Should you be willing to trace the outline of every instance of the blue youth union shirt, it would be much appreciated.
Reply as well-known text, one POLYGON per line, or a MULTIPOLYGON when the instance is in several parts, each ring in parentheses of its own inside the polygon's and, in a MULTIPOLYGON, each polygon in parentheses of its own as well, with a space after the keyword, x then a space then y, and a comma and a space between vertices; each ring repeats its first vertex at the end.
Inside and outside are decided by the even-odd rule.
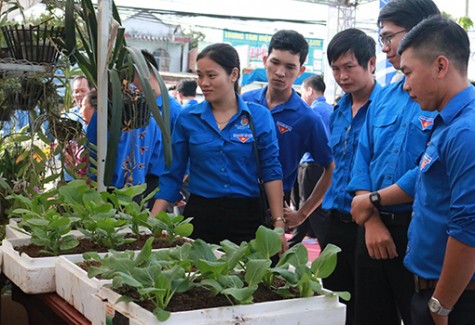
POLYGON ((356 151, 357 151, 359 135, 364 123, 369 105, 381 90, 381 86, 376 82, 374 87, 367 102, 360 108, 354 118, 352 115, 352 98, 350 94, 345 94, 335 107, 330 119, 330 145, 333 151, 335 162, 335 168, 332 174, 332 183, 323 200, 323 208, 329 210, 336 209, 344 213, 350 213, 352 196, 346 189, 351 179, 351 169, 354 163, 356 151))
MULTIPOLYGON (((375 191, 389 186, 396 183, 409 195, 414 196, 414 190, 416 174, 416 169, 420 157, 424 151, 433 125, 435 113, 422 111, 417 103, 413 101, 403 89, 404 79, 385 87, 373 101, 368 110, 365 123, 360 133, 359 143, 352 172, 352 178, 346 190, 353 192, 358 190, 375 191)), ((412 205, 407 204, 387 207, 387 210, 396 212, 411 211, 412 205)))
POLYGON ((175 202, 182 198, 179 192, 182 185, 184 175, 189 160, 189 191, 193 194, 208 198, 226 197, 233 198, 259 197, 258 175, 257 171, 256 158, 253 147, 255 141, 249 125, 248 113, 252 115, 256 133, 262 176, 264 182, 282 179, 282 171, 278 158, 279 150, 272 118, 268 110, 254 103, 246 103, 236 94, 238 101, 238 112, 231 119, 223 130, 219 130, 211 110, 210 104, 206 101, 181 111, 176 124, 172 138, 173 146, 173 159, 171 167, 160 179, 160 189, 155 197, 170 202, 175 202))
POLYGON ((447 241, 449 236, 471 247, 475 247, 475 107, 475 89, 471 86, 452 98, 442 110, 437 118, 436 126, 429 143, 418 168, 413 218, 408 231, 408 247, 404 262, 407 268, 413 273, 421 277, 429 279, 439 279, 445 255, 447 241))
MULTIPOLYGON (((329 126, 331 113, 333 112, 333 106, 327 103, 325 97, 321 96, 314 100, 310 106, 311 109, 317 114, 321 117, 324 124, 327 129, 327 131, 329 130, 329 126)), ((300 164, 307 163, 311 163, 315 161, 312 157, 310 153, 306 152, 303 156, 300 162, 300 164)))
MULTIPOLYGON (((296 178, 299 163, 304 153, 308 152, 320 166, 325 167, 329 166, 333 160, 333 156, 330 148, 328 144, 328 132, 321 117, 317 114, 298 96, 296 92, 292 88, 292 95, 286 103, 274 107, 271 111, 275 125, 279 147, 279 159, 282 166, 284 191, 291 191, 296 178)), ((263 88, 244 93, 242 97, 244 100, 257 103, 268 108, 267 102, 265 97, 268 87, 263 88)))

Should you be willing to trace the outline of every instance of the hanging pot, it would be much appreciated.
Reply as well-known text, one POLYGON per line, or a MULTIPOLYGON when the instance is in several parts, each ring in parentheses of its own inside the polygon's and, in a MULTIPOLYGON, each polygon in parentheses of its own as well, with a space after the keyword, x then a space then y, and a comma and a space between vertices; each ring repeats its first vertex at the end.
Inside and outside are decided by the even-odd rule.
POLYGON ((13 26, 2 26, 2 32, 12 57, 17 60, 26 60, 32 63, 55 64, 59 58, 60 50, 58 47, 58 43, 56 40, 63 37, 64 31, 63 27, 40 25, 35 26, 31 25, 26 26, 22 25, 15 25, 13 26))

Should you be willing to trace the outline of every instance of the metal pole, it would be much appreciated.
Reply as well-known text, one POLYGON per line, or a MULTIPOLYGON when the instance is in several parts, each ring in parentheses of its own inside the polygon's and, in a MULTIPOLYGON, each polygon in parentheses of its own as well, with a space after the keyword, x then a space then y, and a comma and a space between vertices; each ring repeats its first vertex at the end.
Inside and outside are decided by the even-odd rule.
POLYGON ((98 68, 97 75, 97 109, 98 111, 97 126, 97 181, 98 191, 105 191, 104 179, 105 169, 105 165, 107 150, 107 102, 108 85, 107 58, 108 44, 111 24, 112 2, 111 0, 98 0, 98 53, 97 64, 98 68))

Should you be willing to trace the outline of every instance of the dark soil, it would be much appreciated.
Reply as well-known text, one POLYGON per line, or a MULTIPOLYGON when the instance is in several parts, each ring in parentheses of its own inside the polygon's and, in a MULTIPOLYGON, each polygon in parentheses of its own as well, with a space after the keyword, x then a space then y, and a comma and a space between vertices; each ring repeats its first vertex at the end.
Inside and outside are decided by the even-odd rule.
MULTIPOLYGON (((62 254, 82 254, 88 252, 107 252, 110 250, 103 246, 98 245, 88 238, 79 239, 79 245, 72 250, 67 252, 63 252, 62 254)), ((138 238, 134 242, 125 244, 115 248, 114 249, 118 251, 131 250, 141 250, 146 241, 152 235, 142 235, 136 236, 131 234, 126 236, 128 238, 138 238)), ((187 239, 179 237, 170 243, 165 235, 160 237, 156 237, 153 243, 153 249, 166 248, 180 246, 187 242, 187 239)), ((47 257, 52 255, 40 251, 44 248, 31 244, 27 246, 21 246, 15 247, 15 250, 22 254, 24 253, 31 257, 47 257)))
MULTIPOLYGON (((223 295, 212 296, 206 288, 200 287, 193 287, 193 288, 184 293, 179 293, 174 295, 166 309, 167 311, 174 312, 218 307, 229 306, 233 304, 223 295)), ((259 287, 254 294, 254 303, 269 301, 283 300, 284 298, 264 286, 259 286, 259 287)), ((152 312, 155 306, 152 301, 146 301, 142 302, 136 302, 142 307, 152 312)), ((135 299, 139 298, 135 290, 127 291, 123 290, 118 293, 125 294, 135 299)))

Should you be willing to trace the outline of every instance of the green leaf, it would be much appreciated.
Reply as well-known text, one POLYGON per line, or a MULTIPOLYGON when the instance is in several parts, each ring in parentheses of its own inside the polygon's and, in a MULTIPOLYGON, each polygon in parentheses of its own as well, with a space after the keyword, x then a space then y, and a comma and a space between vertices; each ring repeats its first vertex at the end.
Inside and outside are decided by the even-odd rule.
POLYGON ((259 253, 261 253, 264 258, 269 259, 273 256, 277 254, 281 250, 282 244, 279 234, 273 230, 263 226, 260 226, 256 232, 256 239, 253 241, 254 247, 259 253))
POLYGON ((175 233, 180 236, 187 237, 192 234, 194 228, 193 224, 189 223, 185 223, 178 225, 175 229, 175 233))
POLYGON ((234 288, 228 288, 223 290, 222 292, 223 294, 232 296, 239 304, 249 304, 253 302, 252 297, 255 291, 256 289, 257 291, 257 286, 253 286, 255 287, 234 288))
POLYGON ((269 268, 271 265, 271 260, 255 260, 251 260, 247 262, 245 267, 246 271, 245 276, 245 280, 249 286, 257 286, 262 280, 265 274, 269 272, 269 268))
POLYGON ((342 251, 339 247, 333 244, 328 244, 325 248, 320 254, 312 263, 311 269, 315 275, 315 277, 324 278, 328 277, 334 270, 336 266, 337 262, 337 254, 342 251))
POLYGON ((153 311, 153 313, 157 319, 161 322, 164 322, 170 317, 171 313, 162 309, 158 307, 156 307, 153 311))

